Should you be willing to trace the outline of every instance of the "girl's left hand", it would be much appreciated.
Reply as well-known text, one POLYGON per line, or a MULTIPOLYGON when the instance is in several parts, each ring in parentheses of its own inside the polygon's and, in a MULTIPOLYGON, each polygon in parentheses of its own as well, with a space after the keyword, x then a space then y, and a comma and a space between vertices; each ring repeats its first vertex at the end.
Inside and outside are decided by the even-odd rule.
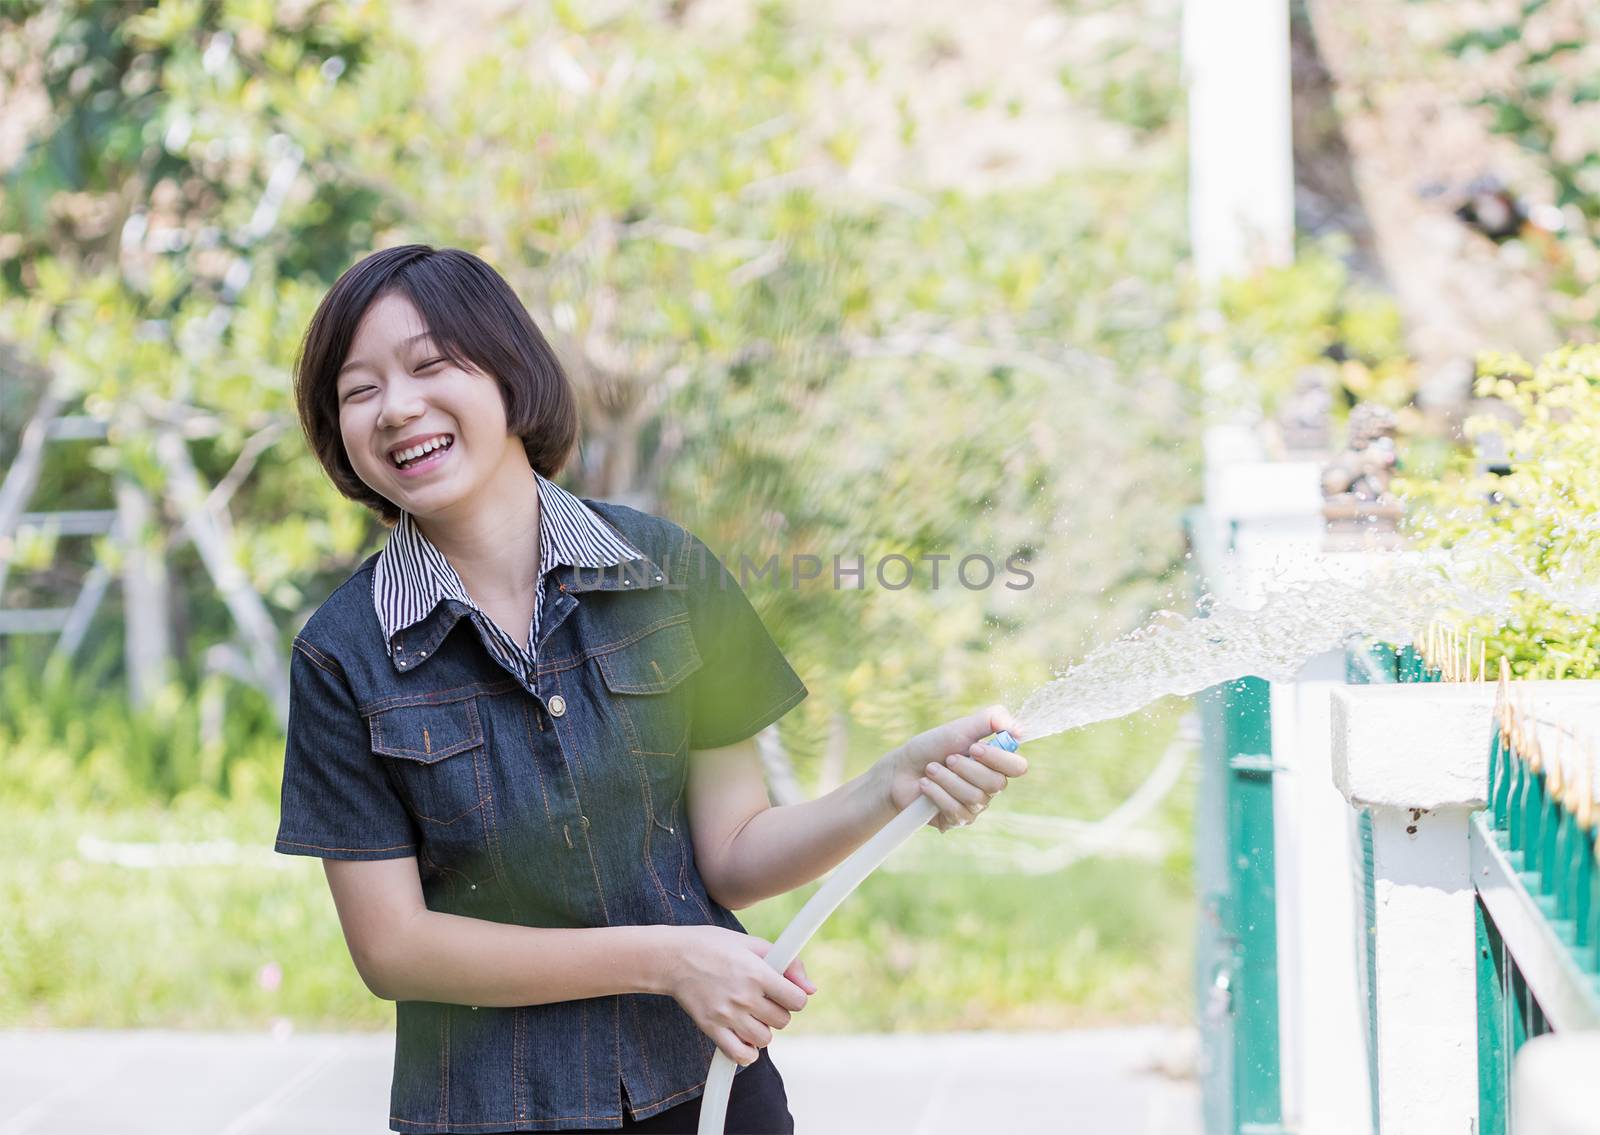
POLYGON ((942 832, 972 823, 1011 779, 1025 774, 1028 762, 1020 755, 981 742, 982 738, 1006 729, 1018 740, 1023 740, 1013 719, 1004 706, 992 706, 920 733, 883 759, 888 776, 888 801, 896 815, 922 794, 932 800, 940 809, 930 823, 942 832))

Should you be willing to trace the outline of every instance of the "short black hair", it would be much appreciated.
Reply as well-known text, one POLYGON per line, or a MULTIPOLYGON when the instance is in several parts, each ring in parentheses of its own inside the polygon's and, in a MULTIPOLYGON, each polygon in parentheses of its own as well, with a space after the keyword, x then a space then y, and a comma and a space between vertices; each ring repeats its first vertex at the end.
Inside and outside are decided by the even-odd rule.
POLYGON ((521 437, 532 468, 544 477, 554 477, 567 462, 578 438, 578 418, 574 393, 558 358, 511 287, 488 263, 466 250, 407 244, 369 254, 343 273, 319 304, 302 342, 295 370, 295 391, 299 417, 310 446, 340 493, 375 510, 387 525, 398 521, 401 509, 366 485, 355 473, 341 439, 336 383, 361 319, 374 301, 393 292, 407 297, 420 313, 441 355, 454 364, 495 378, 504 400, 509 432, 521 437))

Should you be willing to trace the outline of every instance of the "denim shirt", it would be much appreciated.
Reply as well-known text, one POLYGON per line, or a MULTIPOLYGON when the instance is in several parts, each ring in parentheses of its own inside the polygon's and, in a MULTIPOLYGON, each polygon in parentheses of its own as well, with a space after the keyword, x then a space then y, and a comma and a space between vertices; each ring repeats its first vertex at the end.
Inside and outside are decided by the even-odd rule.
MULTIPOLYGON (((744 740, 780 717, 807 694, 734 579, 697 538, 671 522, 618 505, 584 501, 643 556, 612 568, 555 567, 548 577, 532 676, 497 663, 462 602, 447 598, 386 649, 372 598, 374 554, 322 604, 295 638, 278 852, 344 859, 416 858, 427 908, 475 918, 537 927, 595 927, 649 924, 743 926, 708 894, 697 869, 684 804, 688 753, 744 740)), ((626 994, 532 1006, 502 1007, 399 1001, 390 1129, 418 1133, 526 1131, 621 1127, 623 1107, 642 1120, 700 1094, 715 1046, 670 996, 626 994)))

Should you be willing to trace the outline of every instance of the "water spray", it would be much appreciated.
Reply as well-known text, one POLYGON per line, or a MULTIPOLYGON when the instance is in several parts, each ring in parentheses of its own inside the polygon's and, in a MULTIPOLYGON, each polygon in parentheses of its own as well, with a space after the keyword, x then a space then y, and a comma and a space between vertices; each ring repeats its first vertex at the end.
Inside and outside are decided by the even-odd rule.
MULTIPOLYGON (((934 817, 939 808, 927 796, 921 795, 849 856, 835 870, 778 937, 764 960, 781 975, 831 914, 888 856, 934 817)), ((701 1102, 698 1135, 722 1135, 731 1087, 736 1069, 734 1061, 719 1049, 712 1061, 701 1102)), ((1015 753, 1020 743, 1006 730, 989 737, 986 743, 1015 753)))

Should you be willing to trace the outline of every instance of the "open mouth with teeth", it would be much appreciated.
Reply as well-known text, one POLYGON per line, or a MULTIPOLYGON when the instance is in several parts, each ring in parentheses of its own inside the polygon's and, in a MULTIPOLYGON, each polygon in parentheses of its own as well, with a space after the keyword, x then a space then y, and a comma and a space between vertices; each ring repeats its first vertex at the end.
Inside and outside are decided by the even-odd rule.
POLYGON ((415 446, 392 452, 389 456, 391 463, 400 469, 410 469, 440 459, 453 445, 453 435, 442 434, 415 446))

